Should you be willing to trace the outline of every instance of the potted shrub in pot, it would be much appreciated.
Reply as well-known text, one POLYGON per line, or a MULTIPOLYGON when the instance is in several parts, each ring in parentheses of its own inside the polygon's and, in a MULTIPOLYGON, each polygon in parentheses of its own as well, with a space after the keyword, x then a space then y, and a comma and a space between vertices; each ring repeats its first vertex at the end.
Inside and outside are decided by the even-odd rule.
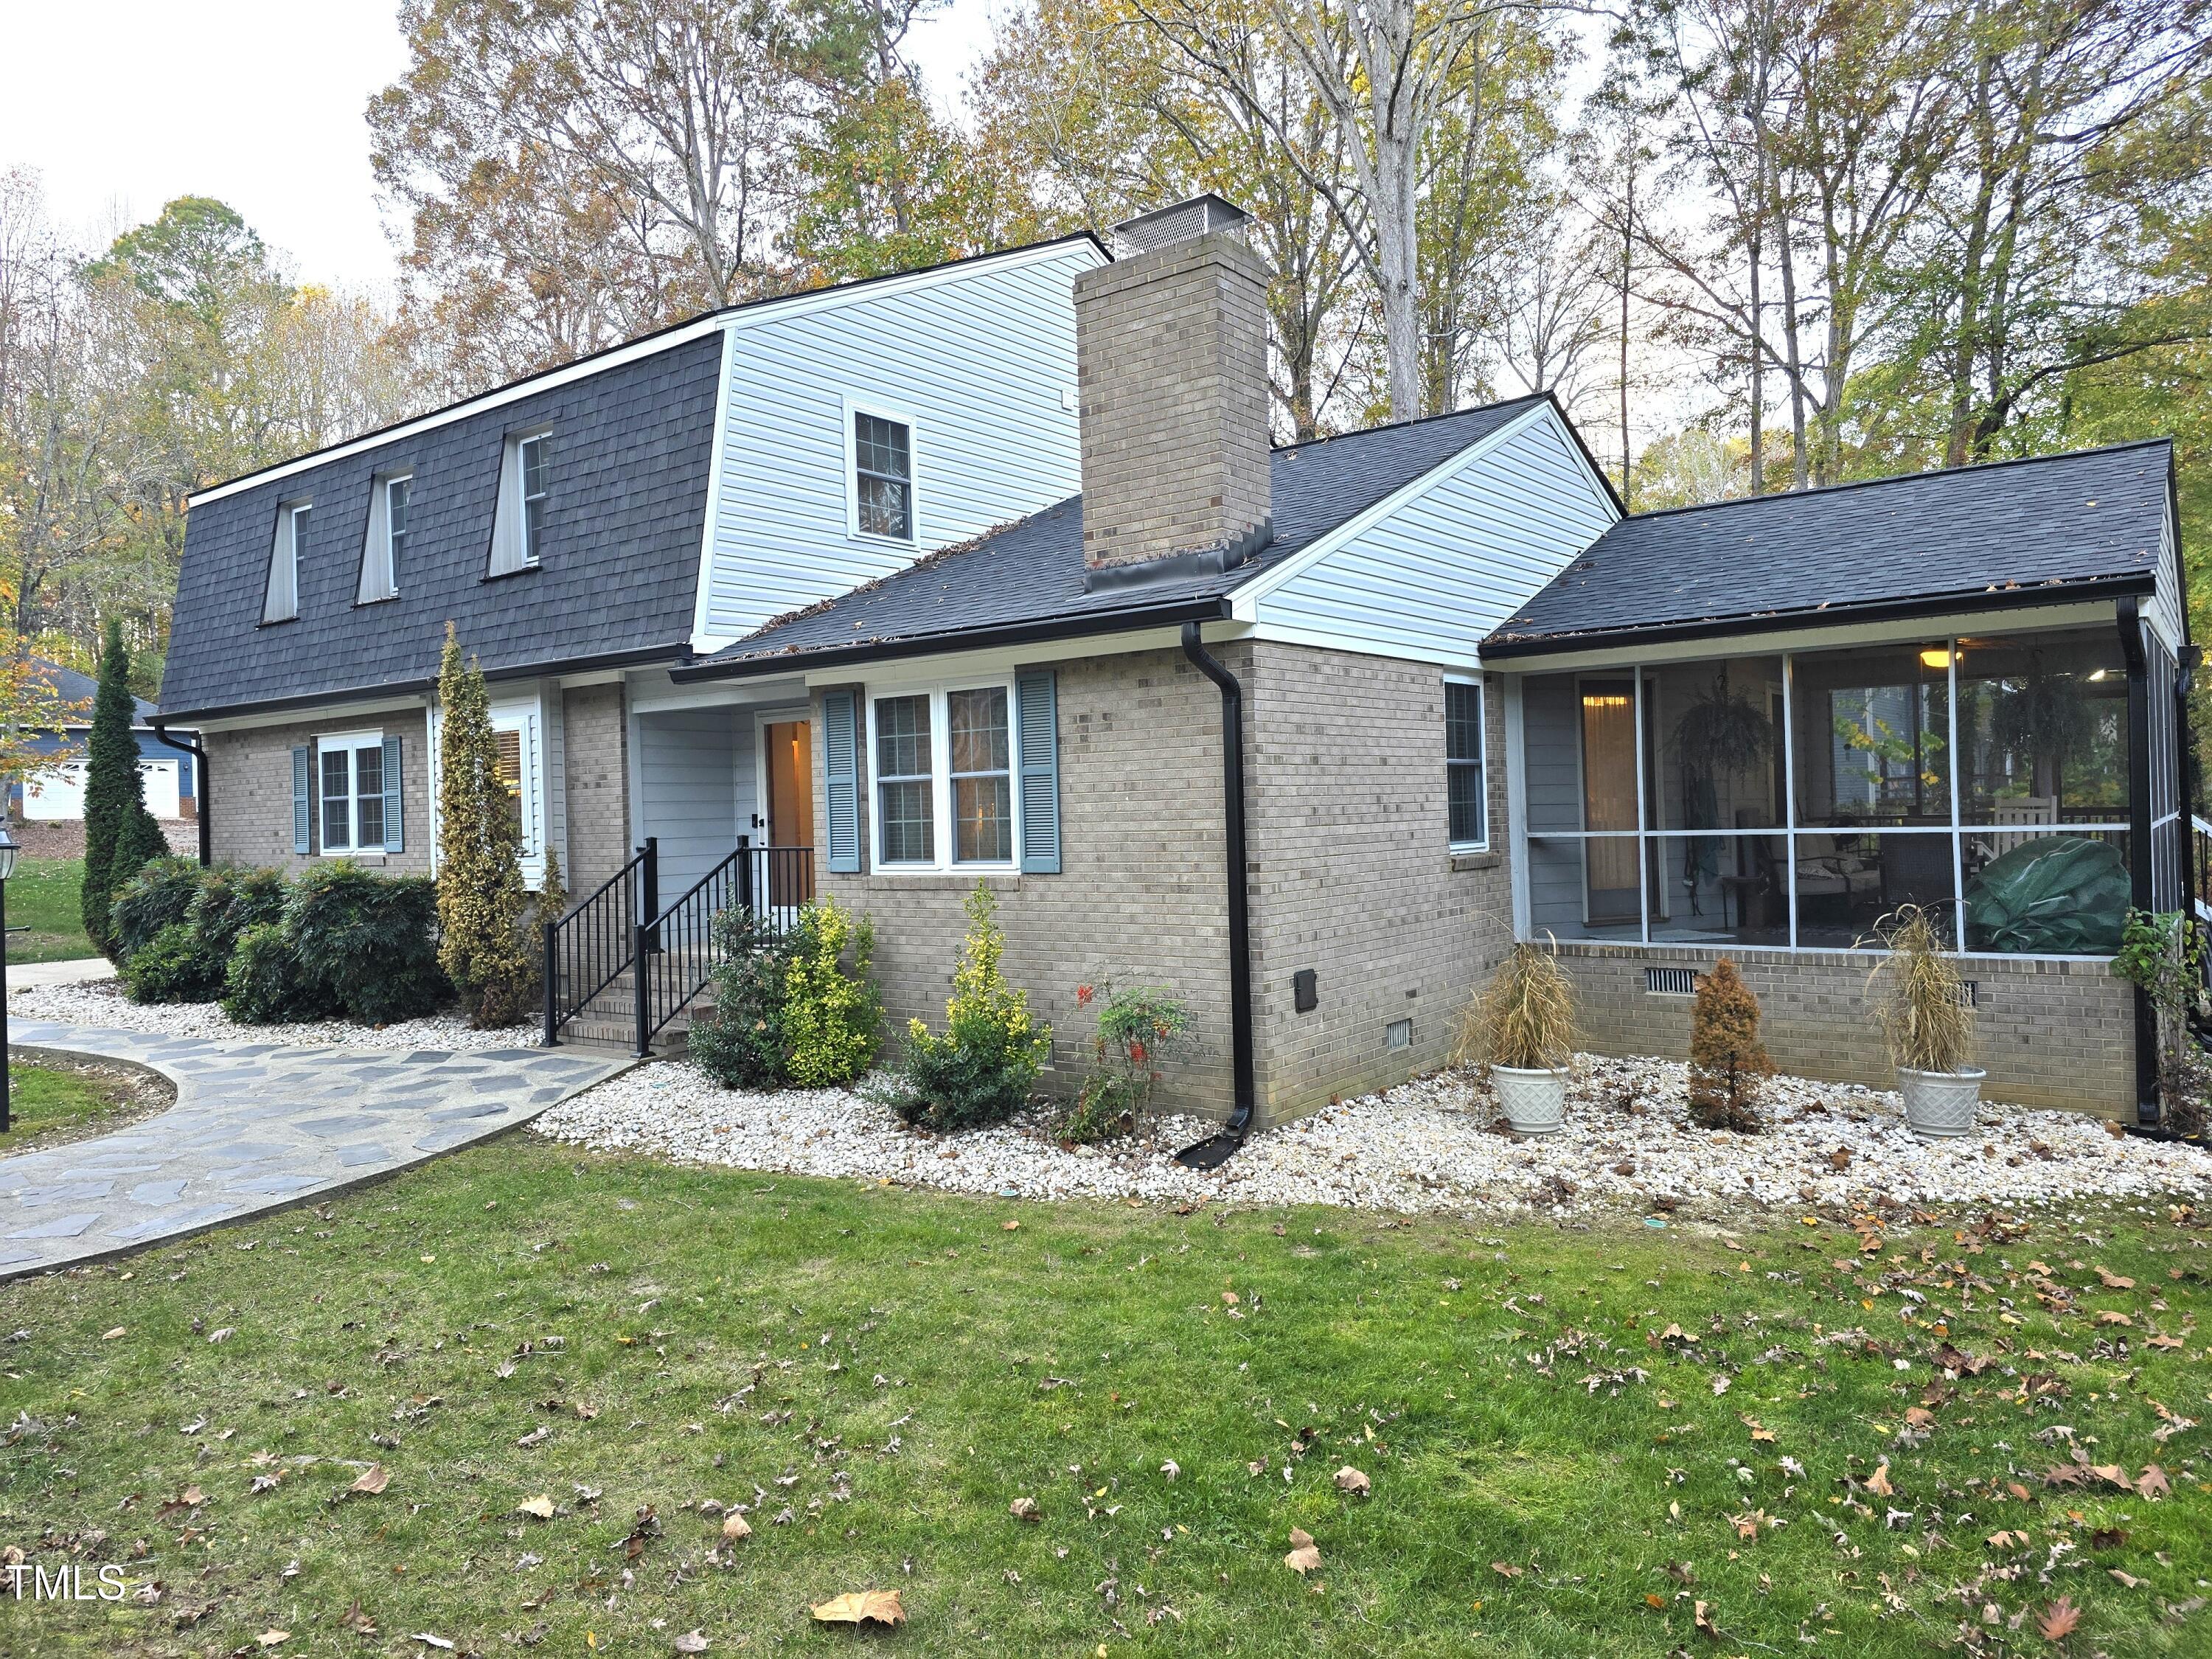
POLYGON ((1931 917, 1917 905, 1900 908, 1881 935, 1889 952, 1869 977, 1877 1019, 1887 1040, 1911 1129, 1923 1139, 1966 1134, 1973 1124, 1984 1071, 1970 1064, 1972 1050, 1972 1013, 1965 1000, 1963 981, 1931 917))
POLYGON ((1569 1066, 1577 1035, 1573 986, 1552 954, 1523 942, 1515 945, 1464 1016, 1453 1053, 1453 1063, 1484 1065, 1509 1125, 1517 1135, 1556 1133, 1562 1127, 1569 1066))

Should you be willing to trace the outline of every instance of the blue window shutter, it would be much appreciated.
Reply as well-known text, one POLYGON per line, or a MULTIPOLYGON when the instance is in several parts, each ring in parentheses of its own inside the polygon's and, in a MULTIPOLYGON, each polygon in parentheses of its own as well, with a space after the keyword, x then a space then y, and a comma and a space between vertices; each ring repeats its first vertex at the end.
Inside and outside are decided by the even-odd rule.
POLYGON ((1021 870, 1025 873, 1060 873, 1061 867, 1059 787, 1057 759, 1056 684, 1053 671, 1029 671, 1016 677, 1017 720, 1022 820, 1021 870))
POLYGON ((293 788, 293 852, 304 855, 311 851, 310 822, 312 763, 310 749, 304 744, 292 749, 293 788))
POLYGON ((852 691, 833 691, 823 696, 826 814, 826 867, 834 873, 858 873, 860 869, 858 793, 857 699, 852 691))
POLYGON ((404 852, 403 808, 402 738, 396 734, 384 738, 383 755, 385 844, 387 853, 397 854, 404 852))

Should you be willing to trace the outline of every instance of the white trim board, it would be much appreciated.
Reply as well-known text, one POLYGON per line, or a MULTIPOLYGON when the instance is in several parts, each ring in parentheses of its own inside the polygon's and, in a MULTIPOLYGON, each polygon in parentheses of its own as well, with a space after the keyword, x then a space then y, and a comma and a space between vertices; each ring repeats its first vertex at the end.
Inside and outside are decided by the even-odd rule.
MULTIPOLYGON (((1029 245, 927 270, 811 290, 711 313, 647 338, 614 348, 532 378, 487 391, 472 398, 210 487, 188 497, 188 508, 269 484, 319 466, 374 450, 470 416, 695 342, 718 329, 730 331, 961 278, 981 268, 1008 269, 1087 251, 1095 264, 1105 263, 1096 246, 1079 237, 1029 245)), ((732 356, 726 349, 723 379, 726 386, 732 356)))

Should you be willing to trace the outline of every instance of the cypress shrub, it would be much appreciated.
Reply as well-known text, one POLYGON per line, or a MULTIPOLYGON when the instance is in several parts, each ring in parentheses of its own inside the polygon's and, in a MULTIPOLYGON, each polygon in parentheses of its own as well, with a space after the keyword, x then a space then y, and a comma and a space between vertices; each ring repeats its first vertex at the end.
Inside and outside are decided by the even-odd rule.
POLYGON ((129 685, 130 659, 116 617, 106 623, 88 748, 88 763, 84 804, 85 855, 80 899, 80 918, 90 942, 112 958, 120 958, 110 913, 116 890, 150 858, 167 852, 166 838, 145 806, 137 741, 132 731, 135 708, 129 685))
POLYGON ((283 912, 282 927, 302 975, 316 982, 331 1004, 356 1022, 380 1026, 431 1012, 446 1000, 450 988, 437 960, 435 885, 428 878, 380 878, 344 859, 315 865, 295 879, 283 912))
POLYGON ((1760 1011, 1758 1002, 1731 959, 1723 957, 1700 979, 1693 1006, 1689 1075, 1690 1116, 1704 1127, 1755 1133, 1763 1127, 1757 1107, 1763 1079, 1774 1070, 1759 1035, 1760 1011))
POLYGON ((519 836, 508 810, 508 793, 499 776, 484 680, 479 665, 464 662, 454 628, 449 622, 440 672, 440 862, 436 889, 440 962, 473 1024, 483 1029, 510 1024, 529 1013, 534 999, 538 958, 522 933, 528 901, 520 871, 519 836))

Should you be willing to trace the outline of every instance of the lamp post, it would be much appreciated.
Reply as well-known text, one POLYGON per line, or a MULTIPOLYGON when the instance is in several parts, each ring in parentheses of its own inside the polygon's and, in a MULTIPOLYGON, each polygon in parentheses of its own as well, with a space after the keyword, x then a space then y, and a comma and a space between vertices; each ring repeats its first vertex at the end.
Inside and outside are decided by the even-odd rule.
POLYGON ((9 1075, 7 1057, 8 1041, 5 966, 6 921, 5 916, 5 887, 15 869, 20 849, 3 814, 0 814, 0 1133, 6 1133, 10 1127, 9 1075))

